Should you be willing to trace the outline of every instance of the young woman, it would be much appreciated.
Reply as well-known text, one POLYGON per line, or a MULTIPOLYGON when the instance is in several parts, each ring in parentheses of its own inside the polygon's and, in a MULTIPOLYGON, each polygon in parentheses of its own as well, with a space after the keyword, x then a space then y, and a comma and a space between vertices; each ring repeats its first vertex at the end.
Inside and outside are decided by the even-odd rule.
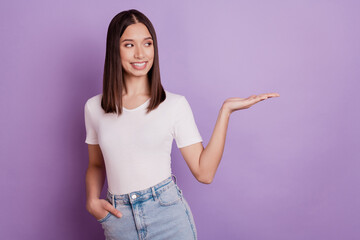
POLYGON ((102 225, 106 239, 121 239, 184 240, 197 239, 197 233, 192 212, 181 190, 176 183, 176 177, 172 174, 170 156, 172 143, 174 139, 193 175, 201 183, 208 184, 212 182, 223 153, 228 122, 231 113, 237 110, 248 108, 258 102, 271 97, 278 97, 277 93, 254 95, 247 98, 230 98, 225 101, 220 109, 214 131, 208 145, 204 148, 190 105, 184 96, 163 89, 160 78, 157 38, 153 26, 147 17, 135 9, 118 13, 111 21, 108 29, 103 80, 103 92, 88 99, 84 107, 86 133, 89 155, 89 164, 86 175, 87 209, 102 225), (107 174, 108 188, 106 199, 100 199, 100 194, 107 174))

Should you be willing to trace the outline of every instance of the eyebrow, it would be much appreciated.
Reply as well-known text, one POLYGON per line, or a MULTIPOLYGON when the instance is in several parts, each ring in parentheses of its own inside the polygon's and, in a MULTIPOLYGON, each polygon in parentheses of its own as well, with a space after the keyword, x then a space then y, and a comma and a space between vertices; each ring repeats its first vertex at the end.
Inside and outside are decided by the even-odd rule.
MULTIPOLYGON (((133 41, 133 39, 126 39, 122 40, 122 42, 127 41, 133 41)), ((151 39, 152 41, 152 37, 146 37, 148 38, 144 38, 144 40, 151 39)))

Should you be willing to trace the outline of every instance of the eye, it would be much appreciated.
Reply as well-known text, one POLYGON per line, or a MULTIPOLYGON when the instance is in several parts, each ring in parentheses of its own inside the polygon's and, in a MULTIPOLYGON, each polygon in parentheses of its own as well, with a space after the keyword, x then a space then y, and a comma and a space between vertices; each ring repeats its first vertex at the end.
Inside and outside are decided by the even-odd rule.
MULTIPOLYGON (((130 44, 126 44, 123 46, 127 47, 129 45, 134 45, 132 44, 128 43, 130 44)), ((149 42, 145 44, 148 44, 149 47, 152 43, 151 42, 149 42)))

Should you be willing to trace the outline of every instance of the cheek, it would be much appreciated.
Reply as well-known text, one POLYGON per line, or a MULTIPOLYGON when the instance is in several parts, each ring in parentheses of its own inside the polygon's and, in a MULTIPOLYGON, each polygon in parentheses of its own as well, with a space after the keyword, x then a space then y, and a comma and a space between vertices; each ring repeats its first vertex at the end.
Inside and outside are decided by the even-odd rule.
POLYGON ((120 52, 120 56, 121 60, 127 60, 128 58, 127 54, 123 53, 125 52, 120 52))
POLYGON ((126 54, 120 54, 121 63, 124 68, 128 68, 128 65, 131 63, 129 63, 131 58, 126 54))
POLYGON ((149 49, 148 48, 146 52, 147 56, 148 56, 152 58, 153 58, 154 54, 154 49, 152 48, 149 49))

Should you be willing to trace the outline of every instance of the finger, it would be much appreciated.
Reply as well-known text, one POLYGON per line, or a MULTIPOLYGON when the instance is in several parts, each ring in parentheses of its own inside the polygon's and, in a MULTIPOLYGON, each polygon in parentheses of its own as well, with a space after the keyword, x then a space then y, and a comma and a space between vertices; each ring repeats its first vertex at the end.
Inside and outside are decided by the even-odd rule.
POLYGON ((122 217, 122 213, 116 209, 114 208, 115 209, 111 211, 112 214, 116 216, 121 218, 122 217))
POLYGON ((252 95, 247 98, 245 99, 249 100, 252 100, 257 98, 257 95, 252 95))
POLYGON ((245 99, 246 98, 232 97, 227 99, 231 101, 236 101, 245 99))
POLYGON ((264 98, 259 96, 261 95, 253 95, 248 99, 249 105, 250 106, 251 106, 258 102, 264 100, 261 98, 264 98))
POLYGON ((276 97, 281 96, 279 94, 275 93, 263 93, 265 94, 260 94, 259 96, 261 100, 265 100, 265 99, 273 97, 276 97))
POLYGON ((114 215, 118 217, 122 217, 122 213, 116 209, 113 205, 108 202, 107 202, 105 206, 105 209, 114 215))
POLYGON ((262 94, 258 95, 256 100, 258 101, 262 101, 268 98, 268 95, 266 94, 262 94))
POLYGON ((278 97, 281 96, 277 93, 267 93, 266 95, 269 97, 278 97))

